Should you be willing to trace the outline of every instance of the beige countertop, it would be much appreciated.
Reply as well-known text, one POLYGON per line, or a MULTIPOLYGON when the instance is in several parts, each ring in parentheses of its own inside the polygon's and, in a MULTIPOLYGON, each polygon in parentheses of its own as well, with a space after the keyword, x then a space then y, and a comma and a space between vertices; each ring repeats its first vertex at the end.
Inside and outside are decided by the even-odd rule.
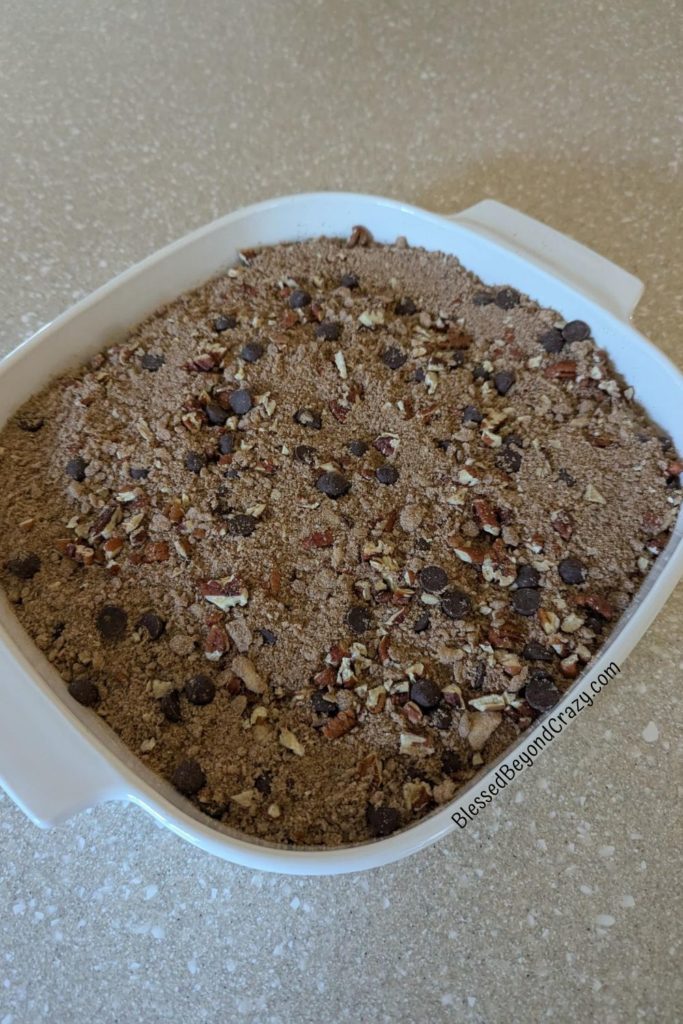
MULTIPOLYGON (((493 196, 569 233, 641 277, 647 286, 635 323, 681 365, 680 229, 675 214, 683 207, 679 69, 683 54, 679 5, 674 1, 541 3, 528 0, 441 3, 267 0, 163 3, 5 0, 0 39, 0 239, 2 255, 0 345, 3 352, 98 285, 168 241, 245 202, 283 193, 324 188, 379 192, 447 212, 493 196)), ((323 879, 293 879, 249 873, 194 850, 133 807, 107 806, 79 816, 57 831, 41 833, 5 798, 0 798, 0 1024, 247 1021, 261 1024, 432 1021, 674 1022, 682 1006, 680 874, 681 694, 683 592, 680 588, 628 662, 618 682, 472 825, 408 861, 363 875, 323 879)))

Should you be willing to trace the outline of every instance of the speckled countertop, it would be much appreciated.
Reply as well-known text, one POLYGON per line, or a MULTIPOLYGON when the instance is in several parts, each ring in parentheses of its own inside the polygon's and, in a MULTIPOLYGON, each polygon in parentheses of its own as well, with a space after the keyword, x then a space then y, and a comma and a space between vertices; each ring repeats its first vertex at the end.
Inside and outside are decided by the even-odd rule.
MULTIPOLYGON (((161 245, 245 202, 291 191, 332 188, 380 192, 448 212, 491 195, 564 230, 640 276, 647 285, 636 323, 680 364, 683 358, 679 231, 674 213, 683 207, 680 116, 681 11, 677 3, 505 0, 447 3, 236 0, 156 3, 4 0, 0 41, 0 244, 2 255, 0 342, 3 352, 93 288, 161 245)), ((104 806, 46 834, 31 826, 6 798, 0 798, 0 1024, 151 1022, 370 1022, 677 1021, 683 1004, 680 879, 681 696, 683 593, 680 588, 629 661, 621 679, 470 827, 409 861, 363 875, 314 880, 267 876, 232 867, 188 847, 134 807, 104 806)))

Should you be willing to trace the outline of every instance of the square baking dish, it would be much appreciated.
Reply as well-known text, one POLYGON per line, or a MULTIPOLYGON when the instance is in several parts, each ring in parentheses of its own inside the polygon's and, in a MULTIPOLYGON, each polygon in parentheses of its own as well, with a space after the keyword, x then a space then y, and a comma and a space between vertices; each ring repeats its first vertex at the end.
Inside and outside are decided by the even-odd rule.
MULTIPOLYGON (((509 284, 568 318, 588 321, 597 344, 607 350, 618 369, 635 388, 637 398, 683 451, 683 377, 673 364, 628 323, 644 288, 639 280, 578 243, 498 202, 487 200, 453 216, 443 216, 381 197, 338 193, 317 193, 270 200, 232 213, 174 243, 125 272, 36 333, 0 363, 0 406, 2 422, 50 379, 125 336, 128 330, 163 304, 236 262, 241 249, 323 235, 347 236, 353 224, 365 224, 378 241, 391 242, 403 234, 410 244, 455 255, 487 284, 509 284)), ((295 874, 335 874, 388 864, 421 849, 457 828, 454 818, 494 777, 499 766, 540 735, 549 715, 541 716, 530 730, 496 762, 487 765, 451 802, 407 829, 386 838, 333 849, 293 849, 263 842, 214 824, 132 754, 102 720, 73 701, 59 675, 22 629, 3 593, 0 606, 0 784, 24 812, 41 827, 54 826, 80 810, 108 800, 135 802, 180 836, 214 855, 251 868, 295 874)), ((683 572, 683 512, 667 545, 604 648, 549 714, 556 715, 611 663, 622 664, 662 606, 683 572)))

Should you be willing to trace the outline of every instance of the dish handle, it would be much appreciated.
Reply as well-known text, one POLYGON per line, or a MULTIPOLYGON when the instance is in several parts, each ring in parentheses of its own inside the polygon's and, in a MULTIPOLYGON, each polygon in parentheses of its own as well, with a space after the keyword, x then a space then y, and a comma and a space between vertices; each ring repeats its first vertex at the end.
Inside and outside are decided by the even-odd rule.
POLYGON ((122 781, 103 757, 81 733, 77 722, 66 709, 56 708, 55 703, 14 661, 11 665, 6 662, 0 665, 2 701, 2 713, 0 717, 0 784, 7 794, 34 823, 44 828, 55 826, 80 811, 109 799, 122 798, 122 781))
POLYGON ((495 200, 484 200, 465 210, 448 216, 449 219, 499 244, 548 271, 623 321, 630 319, 643 293, 644 285, 639 279, 580 243, 533 218, 495 200))

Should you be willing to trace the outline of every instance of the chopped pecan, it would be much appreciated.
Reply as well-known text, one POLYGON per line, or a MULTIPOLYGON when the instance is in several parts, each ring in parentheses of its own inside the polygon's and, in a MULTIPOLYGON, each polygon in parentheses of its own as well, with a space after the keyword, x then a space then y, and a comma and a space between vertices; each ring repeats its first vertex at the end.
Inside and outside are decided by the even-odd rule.
POLYGON ((544 376, 549 379, 562 380, 571 380, 576 378, 577 366, 576 362, 572 360, 562 360, 548 366, 544 371, 544 376))
POLYGON ((373 240, 372 233, 367 228, 362 225, 354 225, 346 244, 348 248, 363 247, 367 247, 372 244, 373 240))
POLYGON ((419 725, 423 720, 423 713, 419 706, 413 701, 407 701, 402 708, 402 712, 411 725, 419 725))
POLYGON ((326 738, 333 740, 339 738, 352 730, 357 723, 356 714, 351 707, 327 721, 323 727, 322 731, 326 738))
POLYGON ((494 507, 485 499, 477 499, 473 501, 473 508, 474 514, 484 532, 485 532, 497 537, 500 533, 500 524, 498 515, 494 507))
POLYGON ((477 566, 482 565, 486 556, 486 549, 476 546, 464 544, 460 537, 454 535, 446 539, 448 543, 452 548, 456 556, 463 562, 477 566))
POLYGON ((492 624, 488 631, 488 639, 490 644, 495 648, 502 649, 513 650, 523 643, 526 638, 526 629, 522 624, 510 619, 507 619, 498 624, 492 624))
POLYGON ((166 509, 165 512, 166 517, 174 524, 179 524, 184 519, 184 510, 180 501, 174 498, 170 503, 166 509))
POLYGON ((336 674, 332 668, 328 666, 314 675, 313 678, 313 682, 317 687, 326 688, 333 686, 336 681, 336 674))
POLYGON ((559 510, 552 513, 550 518, 552 526, 559 535, 565 540, 569 540, 573 534, 574 524, 572 516, 567 512, 563 510, 559 510))
POLYGON ((224 610, 232 607, 246 605, 248 601, 248 590, 235 575, 217 580, 213 579, 201 582, 199 587, 201 596, 207 601, 224 610))
POLYGON ((199 354, 184 364, 183 368, 192 372, 211 372, 217 369, 221 362, 223 357, 223 351, 211 350, 199 354))
POLYGON ((342 400, 334 399, 328 402, 328 406, 329 410, 336 420, 341 423, 344 423, 350 411, 350 404, 342 400))
POLYGON ((588 441, 595 447, 600 448, 606 448, 616 443, 617 439, 612 435, 604 433, 588 433, 587 436, 588 441))
POLYGON ((260 694, 266 691, 266 683, 262 677, 258 672, 252 661, 244 655, 238 654, 232 659, 231 668, 232 672, 238 677, 251 692, 260 694))
POLYGON ((332 546, 334 542, 334 538, 330 529, 322 531, 316 531, 302 539, 301 545, 304 550, 321 549, 328 548, 332 546))
POLYGON ((351 653, 349 647, 342 643, 333 643, 330 648, 328 653, 325 658, 325 663, 334 667, 338 667, 344 658, 348 658, 351 653))
POLYGON ((186 429, 191 432, 197 432, 202 428, 204 421, 203 415, 197 410, 192 410, 185 413, 181 417, 181 422, 186 429))
POLYGON ((393 434, 385 434, 377 437, 372 445, 382 454, 386 457, 390 457, 394 455, 398 449, 399 445, 399 439, 397 435, 393 434))
POLYGON ((229 640, 224 630, 219 625, 211 625, 204 641, 203 649, 205 658, 211 661, 218 661, 227 652, 229 645, 229 640))
POLYGON ((154 562, 161 562, 166 561, 170 558, 169 544, 165 541, 157 541, 146 544, 144 552, 144 560, 149 563, 154 562))
POLYGON ((575 601, 578 606, 589 608, 606 621, 610 621, 613 619, 615 612, 614 608, 606 598, 600 595, 592 593, 578 594, 575 601))

